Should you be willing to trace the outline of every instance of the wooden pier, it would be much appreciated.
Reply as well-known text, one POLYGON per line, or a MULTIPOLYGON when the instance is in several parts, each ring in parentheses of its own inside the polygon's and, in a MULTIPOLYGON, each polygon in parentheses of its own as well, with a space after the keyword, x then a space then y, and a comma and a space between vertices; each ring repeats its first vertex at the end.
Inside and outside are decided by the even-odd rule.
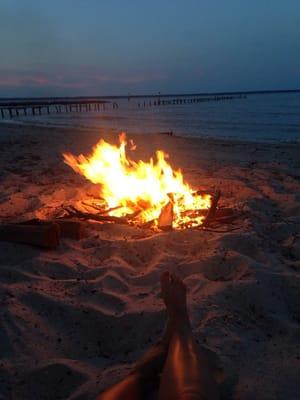
MULTIPOLYGON (((119 104, 116 100, 126 98, 123 96, 105 97, 84 97, 54 98, 16 99, 10 100, 0 99, 0 114, 2 119, 33 115, 69 113, 74 112, 80 113, 85 112, 99 112, 105 110, 105 105, 108 103, 113 110, 119 108, 119 104)), ((137 101, 135 104, 140 108, 166 106, 174 106, 215 101, 221 102, 231 100, 246 98, 246 94, 224 95, 202 95, 198 94, 192 95, 159 95, 139 96, 133 96, 137 101)))
POLYGON ((215 101, 225 101, 238 99, 242 99, 246 98, 246 95, 226 95, 222 96, 196 97, 188 97, 186 98, 181 96, 174 98, 163 98, 163 96, 158 96, 152 100, 140 102, 138 103, 138 107, 143 107, 143 108, 147 107, 158 106, 182 105, 189 104, 206 102, 215 101))
MULTIPOLYGON (((88 112, 105 110, 105 104, 110 103, 110 101, 98 99, 61 99, 55 98, 57 99, 44 99, 28 101, 24 101, 20 100, 16 101, 15 100, 9 101, 0 101, 0 108, 1 118, 3 119, 8 117, 11 118, 30 115, 37 115, 57 113, 84 112, 88 112)), ((118 103, 113 102, 113 108, 118 108, 118 103)))

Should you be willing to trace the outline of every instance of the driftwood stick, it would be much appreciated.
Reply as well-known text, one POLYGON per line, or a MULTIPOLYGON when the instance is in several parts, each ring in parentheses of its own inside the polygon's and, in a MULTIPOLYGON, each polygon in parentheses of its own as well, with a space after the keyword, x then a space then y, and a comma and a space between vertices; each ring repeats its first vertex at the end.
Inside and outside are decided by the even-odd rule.
POLYGON ((235 215, 237 215, 237 210, 233 209, 235 208, 227 207, 222 207, 217 209, 216 208, 215 218, 218 218, 231 217, 235 215))
POLYGON ((103 210, 101 207, 94 204, 90 204, 85 202, 82 202, 83 205, 94 209, 98 211, 98 215, 108 214, 110 212, 124 207, 122 206, 118 206, 103 210))
POLYGON ((189 216, 191 218, 202 216, 208 215, 207 214, 207 209, 199 209, 195 210, 189 209, 191 210, 186 210, 181 213, 182 216, 189 216))
POLYGON ((212 199, 211 206, 203 223, 203 226, 208 226, 213 219, 216 213, 217 207, 221 194, 220 190, 217 190, 214 195, 212 199))
POLYGON ((128 221, 133 220, 142 213, 142 210, 138 210, 130 214, 126 214, 124 218, 126 218, 128 221))
POLYGON ((82 202, 82 203, 84 206, 89 207, 101 212, 102 211, 104 211, 102 210, 104 209, 99 206, 95 204, 90 204, 86 202, 82 202))
POLYGON ((205 196, 209 195, 213 196, 214 195, 213 191, 207 190, 202 190, 200 189, 193 193, 193 196, 205 196))
POLYGON ((141 228, 143 228, 147 229, 151 228, 155 225, 155 221, 157 220, 153 219, 151 220, 150 220, 146 222, 139 224, 137 225, 141 228))
POLYGON ((221 224, 230 224, 234 222, 238 217, 240 215, 234 215, 234 214, 230 216, 226 216, 217 218, 215 216, 214 221, 215 223, 220 225, 221 224))
MULTIPOLYGON (((112 216, 100 215, 89 213, 82 212, 74 208, 73 206, 69 206, 67 210, 68 214, 67 218, 73 217, 85 220, 94 220, 100 222, 113 222, 117 223, 124 224, 128 222, 126 218, 124 217, 118 217, 112 216)), ((64 217, 61 218, 64 219, 64 217)))

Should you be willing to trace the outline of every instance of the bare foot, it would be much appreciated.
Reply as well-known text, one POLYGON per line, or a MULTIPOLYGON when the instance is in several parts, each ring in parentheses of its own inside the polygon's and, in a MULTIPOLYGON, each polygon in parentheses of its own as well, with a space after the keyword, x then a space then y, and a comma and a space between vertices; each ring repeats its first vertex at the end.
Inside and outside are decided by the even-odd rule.
POLYGON ((161 275, 161 285, 162 297, 166 306, 169 318, 166 329, 165 334, 166 339, 171 335, 173 328, 179 324, 189 325, 189 319, 187 311, 186 296, 186 287, 180 278, 175 275, 168 272, 166 272, 161 275))
POLYGON ((189 321, 186 306, 186 288, 183 282, 178 277, 167 272, 161 275, 161 285, 162 295, 167 309, 168 317, 163 335, 161 341, 152 347, 135 366, 132 373, 138 373, 140 377, 144 377, 148 378, 151 376, 157 376, 162 370, 166 357, 171 338, 175 330, 180 326, 189 326, 189 321))

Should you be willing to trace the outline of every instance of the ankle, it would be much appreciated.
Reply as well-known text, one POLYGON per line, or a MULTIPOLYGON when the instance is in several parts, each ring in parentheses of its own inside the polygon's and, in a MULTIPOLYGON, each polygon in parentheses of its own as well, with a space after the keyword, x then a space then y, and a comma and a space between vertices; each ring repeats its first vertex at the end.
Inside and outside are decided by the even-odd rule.
POLYGON ((175 313, 177 314, 169 317, 172 319, 172 325, 175 330, 183 328, 184 329, 190 329, 191 327, 190 320, 188 315, 187 312, 182 312, 184 313, 175 313))

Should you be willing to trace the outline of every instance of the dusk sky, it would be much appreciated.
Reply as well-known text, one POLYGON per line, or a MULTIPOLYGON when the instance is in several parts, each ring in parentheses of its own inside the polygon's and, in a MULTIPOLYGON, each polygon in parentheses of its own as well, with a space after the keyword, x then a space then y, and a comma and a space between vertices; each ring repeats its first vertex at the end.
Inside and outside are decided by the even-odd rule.
POLYGON ((164 93, 277 89, 300 89, 300 0, 251 0, 208 0, 155 0, 149 1, 123 0, 43 0, 0 0, 0 34, 1 52, 0 75, 0 97, 26 96, 139 94, 164 93))

